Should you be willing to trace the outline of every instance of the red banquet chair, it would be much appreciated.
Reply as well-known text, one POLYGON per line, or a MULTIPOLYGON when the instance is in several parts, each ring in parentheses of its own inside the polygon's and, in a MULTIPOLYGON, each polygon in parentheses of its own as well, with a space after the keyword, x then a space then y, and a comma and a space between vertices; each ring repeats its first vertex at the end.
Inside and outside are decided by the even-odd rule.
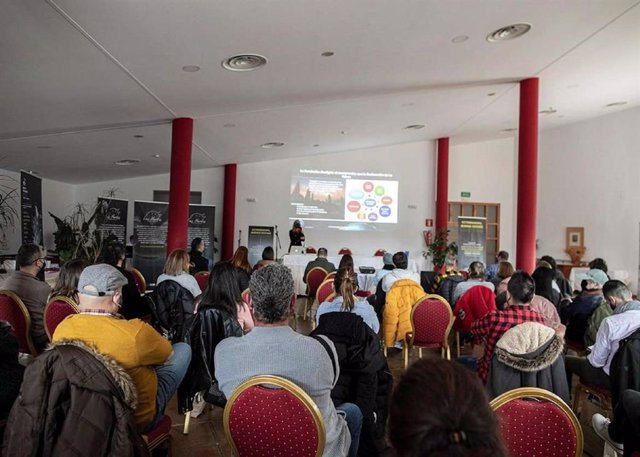
POLYGON ((539 388, 526 387, 512 390, 501 395, 493 400, 490 404, 500 423, 500 432, 509 457, 581 457, 583 453, 583 433, 577 418, 569 406, 553 393, 539 388))
POLYGON ((33 343, 31 335, 31 321, 29 313, 26 307, 22 301, 14 292, 7 290, 0 290, 0 320, 4 320, 10 323, 13 329, 12 334, 17 338, 19 346, 19 352, 37 356, 38 354, 33 343))
POLYGON ((306 254, 317 254, 317 250, 313 247, 310 246, 305 248, 307 249, 305 250, 306 254))
POLYGON ((67 316, 79 313, 79 308, 77 303, 69 297, 58 295, 60 296, 55 296, 50 299, 44 309, 44 323, 45 331, 50 341, 51 340, 56 328, 67 316))
POLYGON ((405 344, 403 348, 404 358, 404 367, 408 367, 409 354, 410 350, 415 347, 419 348, 419 357, 422 358, 422 348, 440 348, 442 357, 450 360, 450 348, 448 342, 448 338, 454 321, 450 306, 447 301, 437 295, 426 295, 421 298, 413 305, 411 313, 411 323, 413 331, 406 334, 405 339, 405 344))
POLYGON ((311 308, 313 304, 318 289, 322 282, 326 279, 327 275, 327 271, 320 267, 313 267, 308 273, 306 277, 307 289, 307 299, 305 302, 305 306, 303 318, 306 320, 308 312, 311 308))
POLYGON ((333 294, 334 296, 334 288, 333 286, 334 282, 334 278, 326 279, 321 283, 316 292, 317 303, 320 304, 330 299, 333 294))
POLYGON ((379 249, 374 253, 374 257, 379 257, 384 256, 384 255, 386 251, 383 249, 379 249))
POLYGON ((202 271, 195 274, 194 277, 195 278, 198 285, 203 292, 205 291, 208 285, 209 276, 209 272, 203 271, 202 271))
POLYGON ((152 455, 156 449, 160 450, 161 449, 165 451, 163 455, 171 456, 172 452, 171 445, 171 436, 172 420, 168 415, 164 415, 156 427, 146 433, 142 434, 143 439, 147 445, 147 448, 152 455))
POLYGON ((337 272, 336 271, 329 273, 325 278, 325 280, 330 280, 328 279, 334 280, 337 275, 337 272))
POLYGON ((286 456, 291 457, 319 457, 323 454, 325 443, 325 427, 320 411, 312 399, 299 387, 291 381, 275 376, 257 376, 246 381, 239 385, 230 397, 224 410, 223 419, 225 434, 235 456, 252 457, 286 456))
POLYGON ((352 255, 352 251, 348 248, 344 247, 339 250, 338 255, 352 255))
POLYGON ((141 272, 137 269, 132 267, 129 270, 132 274, 139 292, 141 295, 145 294, 147 286, 146 281, 144 277, 141 272))

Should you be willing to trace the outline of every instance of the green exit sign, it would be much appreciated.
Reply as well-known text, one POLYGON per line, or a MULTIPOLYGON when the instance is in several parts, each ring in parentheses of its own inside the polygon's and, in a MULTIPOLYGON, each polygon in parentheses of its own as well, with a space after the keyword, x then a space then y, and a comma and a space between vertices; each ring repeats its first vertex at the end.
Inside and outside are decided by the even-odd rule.
POLYGON ((461 192, 461 197, 464 198, 469 198, 471 197, 471 193, 469 192, 461 192))

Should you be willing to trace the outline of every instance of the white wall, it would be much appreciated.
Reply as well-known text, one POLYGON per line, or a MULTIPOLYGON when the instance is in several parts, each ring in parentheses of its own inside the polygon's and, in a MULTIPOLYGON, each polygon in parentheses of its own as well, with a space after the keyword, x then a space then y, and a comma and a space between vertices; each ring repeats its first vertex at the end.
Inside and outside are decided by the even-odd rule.
POLYGON ((576 226, 585 228, 586 261, 601 256, 607 261, 609 268, 627 270, 631 275, 633 291, 637 290, 639 252, 640 192, 640 109, 636 108, 555 129, 542 132, 540 136, 539 159, 538 237, 541 241, 540 254, 548 254, 561 259, 569 259, 565 252, 565 228, 576 226))
POLYGON ((380 232, 350 232, 335 230, 314 230, 312 220, 305 225, 306 244, 316 247, 326 247, 334 256, 340 247, 349 247, 355 255, 371 256, 377 248, 383 248, 391 251, 410 250, 412 258, 418 260, 426 247, 423 240, 424 220, 435 216, 434 176, 435 156, 433 142, 420 142, 294 159, 280 160, 238 165, 238 176, 236 216, 236 230, 242 230, 242 242, 246 243, 248 225, 278 225, 282 246, 285 251, 289 244, 288 234, 291 224, 289 217, 290 188, 291 176, 301 168, 348 171, 386 172, 393 174, 393 179, 399 181, 399 223, 393 226, 385 225, 380 232), (246 198, 256 198, 256 203, 246 202, 246 198))
POLYGON ((451 146, 449 158, 449 182, 448 195, 449 201, 464 201, 500 204, 500 249, 509 252, 511 259, 515 259, 515 236, 517 189, 517 169, 516 150, 517 146, 514 137, 496 140, 451 146), (471 198, 461 198, 461 192, 471 192, 471 198))

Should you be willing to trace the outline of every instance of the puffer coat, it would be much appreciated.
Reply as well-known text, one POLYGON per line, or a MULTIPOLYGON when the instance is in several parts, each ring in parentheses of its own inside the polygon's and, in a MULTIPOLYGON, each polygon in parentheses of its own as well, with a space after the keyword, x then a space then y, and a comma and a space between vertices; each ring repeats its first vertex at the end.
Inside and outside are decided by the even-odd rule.
POLYGON ((386 295, 386 300, 383 317, 383 333, 384 343, 386 347, 392 347, 396 341, 402 341, 407 333, 412 331, 411 318, 411 310, 416 301, 425 295, 425 293, 421 285, 412 280, 406 279, 396 281, 386 295))

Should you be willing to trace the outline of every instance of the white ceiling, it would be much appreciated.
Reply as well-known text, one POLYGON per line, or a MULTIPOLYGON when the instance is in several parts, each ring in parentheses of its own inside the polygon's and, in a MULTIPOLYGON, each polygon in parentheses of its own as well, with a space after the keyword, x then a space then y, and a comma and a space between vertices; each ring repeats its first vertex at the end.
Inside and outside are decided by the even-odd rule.
POLYGON ((319 2, 308 0, 181 0, 22 0, 0 0, 0 168, 37 170, 43 177, 77 183, 168 172, 170 148, 170 119, 179 116, 195 117, 193 169, 347 150, 451 136, 455 143, 501 137, 500 130, 517 126, 518 80, 535 75, 541 77, 540 108, 554 107, 558 113, 541 117, 541 129, 550 128, 640 105, 640 2, 636 0, 394 0, 326 0, 319 2), (253 72, 237 73, 224 70, 219 63, 225 58, 245 51, 267 56, 269 65, 253 72), (485 41, 487 33, 516 21, 532 23, 532 31, 518 40, 495 44, 485 41), (113 162, 127 157, 142 160, 138 166, 118 167, 113 162), (263 150, 259 145, 273 140, 287 143, 282 149, 263 150), (427 124, 421 131, 402 130, 408 124, 427 124), (468 34, 467 42, 453 45, 451 38, 468 34), (182 71, 184 65, 199 65, 197 74, 182 71), (606 103, 627 101, 623 107, 605 108, 606 103), (334 57, 321 57, 323 51, 335 51, 334 57))

